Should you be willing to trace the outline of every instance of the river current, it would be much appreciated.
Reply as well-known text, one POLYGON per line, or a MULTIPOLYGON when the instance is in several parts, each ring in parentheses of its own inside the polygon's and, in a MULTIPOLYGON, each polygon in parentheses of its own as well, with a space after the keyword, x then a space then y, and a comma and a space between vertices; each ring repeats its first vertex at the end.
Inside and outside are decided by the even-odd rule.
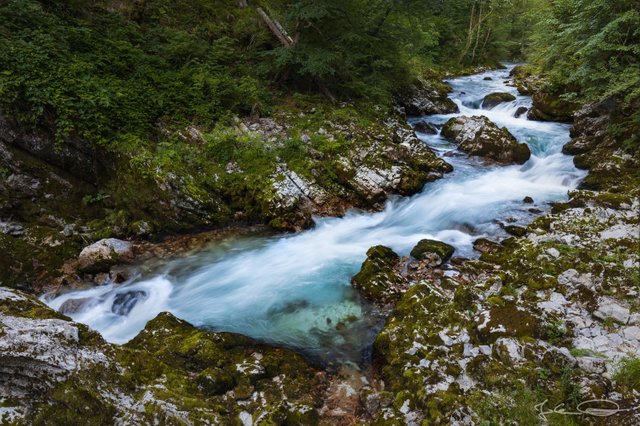
POLYGON ((495 239, 505 236, 499 221, 527 224, 551 202, 566 199, 568 191, 576 187, 585 173, 574 168, 572 158, 561 153, 562 145, 569 140, 569 124, 529 121, 525 116, 513 117, 519 106, 531 107, 531 100, 504 83, 511 67, 505 69, 448 80, 454 91, 449 95, 460 107, 460 113, 413 118, 409 122, 422 119, 439 126, 456 115, 484 115, 501 127, 505 125, 520 142, 528 143, 532 153, 531 159, 523 165, 504 166, 488 165, 481 160, 463 155, 449 142, 439 135, 418 134, 419 139, 454 166, 454 171, 438 181, 427 184, 421 192, 411 197, 394 197, 387 202, 383 211, 374 213, 351 211, 341 218, 315 218, 316 225, 313 229, 295 234, 228 238, 190 256, 170 261, 152 273, 138 275, 124 284, 111 284, 63 294, 54 298, 42 297, 46 303, 57 310, 68 299, 90 298, 81 311, 71 314, 72 318, 97 330, 109 341, 122 344, 134 337, 158 312, 167 311, 200 327, 243 334, 267 342, 292 348, 322 362, 358 360, 370 345, 380 324, 379 318, 371 314, 372 307, 361 300, 350 285, 350 278, 357 273, 371 246, 382 244, 390 247, 400 255, 406 255, 419 240, 428 237, 454 245, 458 256, 477 257, 471 243, 480 236, 495 239), (517 99, 486 110, 480 108, 482 97, 493 92, 510 92, 517 99), (525 196, 534 198, 534 204, 522 203, 525 196))

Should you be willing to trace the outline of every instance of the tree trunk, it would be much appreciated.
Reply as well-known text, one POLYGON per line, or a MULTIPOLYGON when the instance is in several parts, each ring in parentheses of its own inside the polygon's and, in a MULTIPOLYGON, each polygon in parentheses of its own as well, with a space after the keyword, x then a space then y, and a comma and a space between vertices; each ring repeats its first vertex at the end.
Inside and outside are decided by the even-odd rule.
POLYGON ((284 47, 289 47, 294 44, 293 39, 289 36, 281 25, 275 20, 270 17, 261 7, 257 7, 256 9, 258 13, 261 18, 267 25, 270 30, 276 37, 284 47))
POLYGON ((461 64, 465 57, 471 45, 474 31, 474 27, 475 5, 475 0, 474 0, 471 11, 469 19, 469 24, 465 46, 459 57, 458 64, 461 64))

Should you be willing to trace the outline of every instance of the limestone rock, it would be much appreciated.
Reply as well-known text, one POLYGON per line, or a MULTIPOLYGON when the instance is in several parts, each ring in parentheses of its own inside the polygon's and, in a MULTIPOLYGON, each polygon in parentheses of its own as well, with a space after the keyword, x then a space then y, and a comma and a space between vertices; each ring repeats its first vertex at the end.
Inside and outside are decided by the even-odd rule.
POLYGON ((365 298, 382 303, 391 303, 397 301, 402 294, 402 291, 406 285, 406 279, 399 274, 395 269, 396 265, 399 260, 399 256, 389 248, 381 245, 369 249, 367 253, 367 258, 362 265, 360 272, 352 278, 352 284, 365 298))
POLYGON ((526 144, 518 142, 514 136, 505 128, 499 128, 487 118, 482 116, 475 116, 469 117, 461 116, 450 119, 443 127, 441 134, 459 145, 460 150, 471 155, 484 157, 503 164, 523 164, 530 158, 531 152, 526 144))
POLYGON ((619 302, 612 298, 608 297, 602 297, 599 301, 597 310, 592 314, 596 317, 603 320, 610 318, 620 323, 625 324, 629 321, 630 313, 629 309, 621 305, 619 302))
POLYGON ((84 248, 81 252, 78 258, 78 265, 80 270, 84 272, 101 272, 108 269, 112 266, 118 263, 124 263, 133 259, 133 243, 113 238, 108 238, 96 242, 84 248))

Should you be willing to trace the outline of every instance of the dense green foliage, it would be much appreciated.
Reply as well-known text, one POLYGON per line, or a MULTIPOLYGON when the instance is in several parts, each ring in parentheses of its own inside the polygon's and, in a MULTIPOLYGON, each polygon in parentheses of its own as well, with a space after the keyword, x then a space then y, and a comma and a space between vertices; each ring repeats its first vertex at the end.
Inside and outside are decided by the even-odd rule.
POLYGON ((628 104, 640 97, 640 3, 626 0, 562 0, 545 2, 538 12, 540 18, 538 28, 534 33, 532 58, 551 79, 552 83, 571 88, 588 99, 596 99, 608 96, 622 96, 628 104))
POLYGON ((293 46, 281 46, 261 20, 252 1, 244 9, 232 0, 196 1, 177 0, 116 1, 107 0, 59 2, 28 0, 7 0, 0 3, 0 109, 23 123, 46 125, 60 137, 75 135, 116 148, 124 142, 123 150, 157 137, 159 128, 190 122, 211 127, 226 116, 269 112, 272 89, 323 92, 330 97, 368 98, 387 104, 392 94, 427 68, 444 70, 518 55, 524 26, 521 18, 505 19, 528 7, 528 0, 460 0, 444 2, 437 0, 346 0, 291 0, 260 2, 270 15, 279 20, 292 36, 293 46))
POLYGON ((246 113, 263 105, 266 95, 260 81, 250 75, 246 59, 252 55, 264 36, 262 32, 253 30, 257 22, 249 10, 232 10, 225 16, 219 12, 223 6, 218 2, 156 1, 143 12, 138 13, 130 6, 119 9, 116 2, 38 2, 30 0, 5 1, 0 9, 0 62, 2 69, 0 80, 0 106, 4 112, 26 123, 45 124, 54 128, 57 136, 78 135, 92 141, 116 143, 120 140, 147 137, 157 126, 179 122, 211 123, 230 113, 246 113))

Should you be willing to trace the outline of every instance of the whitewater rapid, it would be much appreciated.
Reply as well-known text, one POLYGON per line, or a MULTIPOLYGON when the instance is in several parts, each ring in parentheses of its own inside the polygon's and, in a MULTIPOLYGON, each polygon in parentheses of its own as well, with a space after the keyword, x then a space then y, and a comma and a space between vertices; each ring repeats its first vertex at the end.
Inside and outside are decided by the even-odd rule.
POLYGON ((518 106, 530 107, 532 101, 505 84, 508 69, 452 79, 450 97, 460 106, 460 113, 409 119, 411 123, 422 118, 438 126, 456 115, 484 115, 500 126, 506 126, 520 142, 526 142, 532 150, 531 160, 521 166, 495 166, 459 153, 454 145, 437 135, 418 134, 420 139, 454 166, 454 171, 439 181, 427 184, 422 192, 412 197, 390 199, 382 212, 371 213, 352 211, 341 218, 316 218, 316 228, 293 235, 229 238, 199 253, 167 263, 161 271, 149 276, 138 276, 123 284, 112 284, 42 299, 56 310, 67 300, 88 298, 81 311, 70 315, 74 320, 88 324, 111 342, 122 343, 132 339, 158 312, 167 311, 196 325, 214 330, 240 333, 261 340, 293 348, 320 359, 356 359, 369 346, 376 331, 376 323, 367 313, 370 306, 361 301, 350 285, 350 279, 359 269, 368 248, 380 243, 405 256, 420 239, 431 238, 447 242, 456 247, 456 256, 475 257, 471 242, 480 237, 499 238, 505 234, 498 222, 507 220, 522 224, 530 222, 538 211, 547 211, 549 202, 563 200, 585 175, 573 166, 572 158, 561 153, 562 145, 569 140, 569 126, 561 123, 528 121, 526 117, 514 118, 518 106), (508 92, 517 97, 515 101, 501 104, 491 110, 479 109, 481 99, 491 92, 508 92), (521 202, 526 195, 536 200, 533 205, 521 202))

